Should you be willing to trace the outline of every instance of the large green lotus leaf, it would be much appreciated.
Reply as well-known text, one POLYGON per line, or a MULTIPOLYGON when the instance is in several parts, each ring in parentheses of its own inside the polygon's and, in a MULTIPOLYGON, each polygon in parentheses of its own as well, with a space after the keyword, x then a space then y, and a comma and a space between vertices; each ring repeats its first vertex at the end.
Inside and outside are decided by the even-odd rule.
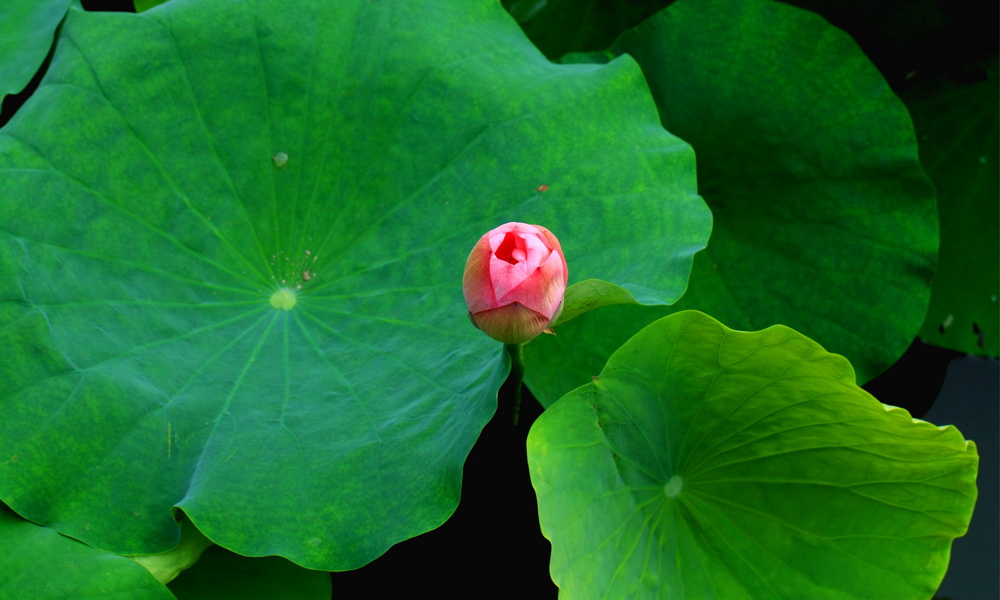
POLYGON ((1000 204, 996 195, 1000 186, 1000 128, 998 114, 997 66, 994 60, 986 80, 973 83, 959 84, 937 80, 911 90, 905 97, 919 137, 921 159, 937 188, 941 226, 939 261, 932 288, 930 306, 920 336, 930 343, 972 354, 996 356, 1000 353, 1000 310, 997 305, 1000 294, 1000 238, 997 226, 1000 221, 1000 204))
POLYGON ((780 325, 756 332, 737 332, 694 310, 656 320, 615 352, 597 379, 563 397, 536 420, 528 436, 528 457, 542 531, 552 544, 551 574, 565 598, 761 599, 928 599, 944 576, 953 539, 966 532, 976 498, 977 452, 958 430, 912 419, 905 410, 881 404, 855 384, 852 365, 797 332, 780 325))
POLYGON ((167 586, 178 600, 329 600, 331 596, 331 579, 329 573, 304 569, 280 557, 247 558, 227 551, 220 547, 216 546, 207 550, 196 564, 183 572, 167 586))
MULTIPOLYGON (((811 13, 769 0, 681 0, 618 39, 612 50, 636 57, 648 79, 666 128, 690 142, 697 152, 699 189, 714 213, 715 224, 708 249, 695 258, 688 291, 673 310, 698 309, 742 329, 758 329, 777 322, 790 325, 851 360, 864 383, 898 360, 918 332, 927 309, 938 238, 934 192, 920 166, 912 124, 905 108, 851 38, 811 13)), ((610 329, 626 329, 625 338, 664 314, 663 309, 647 309, 628 322, 601 316, 622 313, 598 311, 583 317, 576 325, 589 330, 573 347, 547 335, 526 349, 527 376, 534 389, 549 387, 541 378, 571 376, 564 368, 558 375, 550 361, 571 366, 574 385, 538 395, 545 405, 587 380, 604 361, 584 365, 580 352, 609 356, 616 347, 610 329)))
POLYGON ((7 95, 22 91, 42 64, 52 45, 56 28, 66 13, 71 0, 4 0, 0 5, 0 100, 7 95))
POLYGON ((62 535, 51 529, 21 519, 4 506, 0 506, 0 598, 12 600, 74 600, 140 598, 147 600, 171 600, 175 597, 144 568, 130 559, 95 549, 62 535))
POLYGON ((179 506, 212 541, 247 556, 281 555, 310 568, 341 571, 369 562, 395 543, 441 525, 458 503, 463 461, 495 407, 496 392, 509 367, 502 348, 469 324, 460 286, 466 255, 483 232, 511 219, 544 224, 560 237, 575 281, 599 276, 645 302, 671 302, 684 291, 692 255, 707 242, 711 215, 695 191, 693 155, 689 146, 664 131, 638 67, 628 58, 603 66, 558 67, 543 58, 496 2, 320 2, 295 5, 173 0, 141 15, 69 12, 51 67, 38 91, 0 134, 0 481, 0 497, 30 519, 119 554, 166 552, 178 539, 172 509, 179 506))

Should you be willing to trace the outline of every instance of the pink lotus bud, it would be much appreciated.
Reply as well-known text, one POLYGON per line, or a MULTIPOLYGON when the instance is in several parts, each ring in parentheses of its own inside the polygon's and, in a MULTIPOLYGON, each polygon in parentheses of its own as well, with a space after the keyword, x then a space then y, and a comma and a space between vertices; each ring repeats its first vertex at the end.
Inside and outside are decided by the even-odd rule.
POLYGON ((507 344, 523 343, 536 337, 552 324, 561 312, 568 275, 567 265, 557 238, 545 227, 515 222, 510 222, 487 232, 475 245, 467 260, 463 280, 463 289, 472 323, 492 338, 507 344))

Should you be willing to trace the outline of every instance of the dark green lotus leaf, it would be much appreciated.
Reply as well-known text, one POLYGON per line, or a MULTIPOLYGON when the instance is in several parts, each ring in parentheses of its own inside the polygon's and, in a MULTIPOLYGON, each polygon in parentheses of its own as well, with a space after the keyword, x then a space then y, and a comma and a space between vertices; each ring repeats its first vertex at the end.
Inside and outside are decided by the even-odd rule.
POLYGON ((135 12, 144 12, 169 0, 134 0, 134 4, 135 12))
POLYGON ((23 90, 41 66, 53 43, 55 31, 70 5, 70 0, 4 0, 0 5, 0 101, 5 95, 17 93, 23 90))
MULTIPOLYGON (((795 328, 851 360, 864 383, 898 360, 918 332, 927 309, 938 238, 934 192, 919 164, 912 124, 905 108, 852 40, 814 14, 770 0, 681 0, 618 39, 612 51, 631 54, 643 68, 657 101, 665 127, 691 143, 697 153, 699 189, 714 213, 715 225, 708 249, 695 258, 688 291, 673 310, 698 309, 741 329, 758 329, 779 322, 795 328)), ((550 395, 537 394, 546 405, 576 385, 586 383, 595 365, 579 364, 555 376, 549 360, 572 366, 577 352, 609 354, 616 348, 610 329, 626 329, 625 338, 665 313, 656 308, 635 312, 636 320, 622 321, 590 313, 574 324, 589 331, 571 348, 548 336, 526 348, 528 379, 535 389, 542 377, 572 377, 575 384, 550 395)))
POLYGON ((566 53, 590 50, 604 50, 625 30, 637 24, 668 4, 672 0, 501 0, 504 6, 519 23, 532 42, 552 60, 560 59, 566 53))
POLYGON ((599 277, 645 302, 672 302, 683 292, 693 254, 706 243, 711 215, 695 191, 693 152, 663 129, 639 68, 627 57, 599 67, 554 65, 539 54, 497 2, 320 2, 288 7, 280 3, 173 0, 141 15, 69 11, 50 70, 37 91, 0 135, 0 498, 34 521, 120 554, 153 554, 173 548, 179 533, 171 511, 178 506, 214 542, 246 556, 281 555, 309 568, 342 571, 369 562, 395 543, 441 525, 458 503, 463 461, 495 407, 496 392, 509 369, 504 351, 469 323, 460 285, 466 256, 481 233, 512 219, 546 225, 561 238, 573 281, 599 277))
POLYGON ((638 59, 649 79, 666 127, 691 143, 698 154, 699 187, 717 218, 712 243, 696 262, 688 293, 674 309, 697 308, 741 329, 754 329, 780 322, 804 332, 833 351, 849 357, 863 383, 893 364, 911 343, 924 319, 938 244, 935 193, 919 163, 912 122, 904 106, 850 37, 814 14, 771 0, 682 0, 620 38, 614 47, 615 54, 628 53, 638 59))
POLYGON ((952 540, 967 530, 976 497, 977 452, 958 430, 912 419, 905 410, 883 405, 856 385, 851 364, 783 325, 756 332, 737 332, 694 310, 668 315, 644 329, 614 353, 597 379, 561 398, 537 419, 528 436, 528 456, 542 531, 552 544, 551 573, 564 598, 596 598, 862 600, 877 598, 924 600, 932 596, 946 570, 952 540))
POLYGON ((329 600, 331 596, 331 579, 329 573, 304 569, 280 557, 249 558, 237 555, 217 546, 207 549, 196 564, 183 572, 167 586, 178 600, 329 600))
POLYGON ((998 112, 997 66, 995 59, 984 81, 962 84, 936 80, 910 90, 905 97, 919 137, 921 159, 937 188, 941 228, 941 243, 938 265, 932 288, 930 306, 920 336, 930 343, 972 354, 994 356, 1000 352, 1000 238, 997 225, 1000 221, 1000 204, 996 195, 1000 187, 1000 130, 998 112))
POLYGON ((64 536, 49 528, 40 526, 20 518, 4 506, 0 506, 0 598, 12 600, 88 600, 132 598, 141 598, 145 600, 171 600, 175 597, 144 568, 132 560, 96 549, 64 536))

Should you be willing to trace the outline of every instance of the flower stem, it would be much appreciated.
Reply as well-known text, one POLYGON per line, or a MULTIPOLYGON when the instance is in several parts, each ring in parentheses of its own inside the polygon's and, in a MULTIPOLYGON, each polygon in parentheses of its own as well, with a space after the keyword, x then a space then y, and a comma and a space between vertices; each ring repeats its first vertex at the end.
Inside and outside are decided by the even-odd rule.
POLYGON ((505 344, 505 348, 511 360, 511 368, 508 379, 513 388, 514 402, 512 409, 511 426, 515 427, 518 425, 524 367, 521 344, 505 344))

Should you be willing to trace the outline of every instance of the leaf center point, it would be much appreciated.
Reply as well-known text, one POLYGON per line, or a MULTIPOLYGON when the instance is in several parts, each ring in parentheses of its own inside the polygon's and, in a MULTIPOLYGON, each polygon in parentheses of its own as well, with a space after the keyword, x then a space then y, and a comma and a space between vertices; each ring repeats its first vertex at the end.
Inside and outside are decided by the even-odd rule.
POLYGON ((679 495, 683 487, 683 478, 678 475, 673 475, 664 486, 664 493, 669 498, 674 498, 679 495))
POLYGON ((288 311, 292 309, 296 305, 297 299, 296 293, 291 288, 281 288, 273 293, 270 298, 270 303, 273 308, 288 311))

